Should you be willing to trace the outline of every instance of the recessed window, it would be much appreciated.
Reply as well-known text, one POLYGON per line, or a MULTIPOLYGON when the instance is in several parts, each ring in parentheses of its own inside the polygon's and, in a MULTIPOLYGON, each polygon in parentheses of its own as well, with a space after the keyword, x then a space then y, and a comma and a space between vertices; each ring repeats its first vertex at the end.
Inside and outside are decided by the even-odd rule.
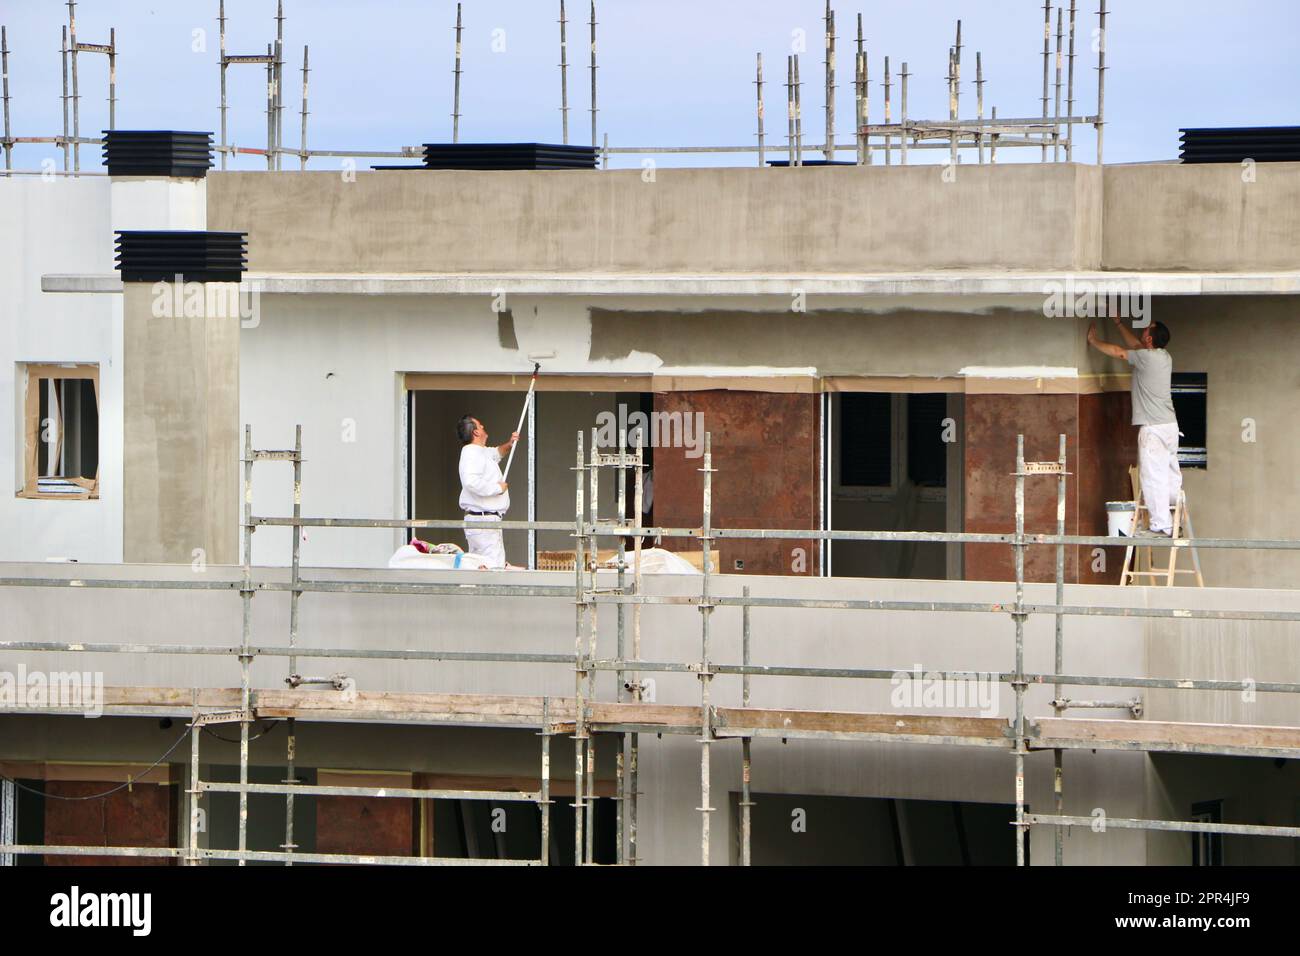
POLYGON ((947 482, 947 445, 944 440, 944 422, 947 415, 947 395, 943 393, 894 394, 888 393, 843 393, 839 399, 838 489, 897 489, 906 482, 921 488, 943 489, 947 482))
POLYGON ((1171 380, 1172 398, 1181 435, 1177 457, 1181 468, 1204 468, 1208 466, 1207 409, 1208 381, 1206 373, 1173 373, 1171 380))
POLYGON ((98 497, 99 444, 98 367, 93 365, 27 364, 24 369, 26 382, 24 408, 24 482, 19 494, 24 497, 85 499, 98 497))
POLYGON ((863 487, 893 487, 894 437, 892 396, 887 393, 844 393, 841 398, 839 465, 840 470, 839 483, 846 488, 863 487))

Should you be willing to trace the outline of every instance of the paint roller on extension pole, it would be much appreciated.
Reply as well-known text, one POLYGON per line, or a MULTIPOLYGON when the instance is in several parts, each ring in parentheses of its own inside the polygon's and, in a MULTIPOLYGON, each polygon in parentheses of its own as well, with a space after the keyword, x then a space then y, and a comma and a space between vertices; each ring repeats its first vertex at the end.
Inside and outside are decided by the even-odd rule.
MULTIPOLYGON (((515 433, 520 433, 524 425, 535 388, 541 363, 535 362, 531 381, 515 433)), ((503 481, 507 481, 511 465, 517 446, 517 441, 511 444, 510 453, 503 474, 503 481)))

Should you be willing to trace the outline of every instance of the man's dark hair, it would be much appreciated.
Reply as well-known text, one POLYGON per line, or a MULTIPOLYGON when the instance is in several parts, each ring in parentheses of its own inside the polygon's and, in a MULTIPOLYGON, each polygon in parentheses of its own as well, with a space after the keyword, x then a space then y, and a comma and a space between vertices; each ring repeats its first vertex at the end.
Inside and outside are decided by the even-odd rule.
POLYGON ((1168 328, 1162 323, 1158 321, 1153 321, 1151 329, 1152 342, 1155 348, 1162 349, 1166 348, 1170 340, 1171 336, 1168 328))
POLYGON ((456 433, 462 444, 466 445, 472 442, 476 428, 476 420, 473 415, 465 414, 458 422, 456 426, 456 433))

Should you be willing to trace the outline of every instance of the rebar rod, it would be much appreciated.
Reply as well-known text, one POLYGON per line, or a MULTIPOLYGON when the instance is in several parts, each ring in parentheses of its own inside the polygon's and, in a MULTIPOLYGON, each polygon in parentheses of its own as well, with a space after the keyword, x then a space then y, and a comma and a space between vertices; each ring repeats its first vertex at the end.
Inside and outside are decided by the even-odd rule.
POLYGON ((758 163, 759 168, 765 167, 765 159, 764 114, 763 91, 762 55, 760 51, 757 55, 756 76, 756 109, 757 129, 758 163))
POLYGON ((1055 77, 1055 92, 1054 115, 1056 122, 1053 128, 1052 136, 1053 144, 1053 162, 1059 162, 1061 146, 1060 141, 1060 129, 1061 101, 1063 77, 1063 11, 1058 7, 1057 14, 1055 77))
POLYGON ((71 69, 72 91, 72 104, 73 168, 75 172, 80 172, 79 161, 79 98, 78 49, 76 35, 75 0, 67 0, 67 5, 69 9, 69 45, 71 69))
MULTIPOLYGON (((884 119, 887 126, 891 123, 891 85, 890 62, 889 56, 884 56, 884 119)), ((891 137, 890 133, 885 133, 884 139, 885 161, 886 166, 891 165, 891 137)), ((906 134, 904 131, 904 139, 906 134)))
POLYGON ((597 117, 598 113, 597 98, 597 25, 595 0, 591 0, 590 9, 590 101, 591 127, 591 144, 594 148, 597 144, 597 117))
POLYGON ((908 165, 909 138, 908 103, 908 79, 911 75, 908 69, 908 63, 904 61, 899 75, 900 95, 900 125, 901 129, 900 142, 900 165, 908 165))
POLYGON ((794 80, 794 111, 795 133, 795 165, 803 166, 803 149, 802 126, 800 63, 799 55, 795 54, 793 58, 794 80))
POLYGON ((276 150, 274 167, 277 171, 282 168, 282 155, 281 150, 284 144, 283 131, 283 27, 284 23, 283 0, 277 0, 276 29, 273 76, 274 84, 274 137, 276 150))
POLYGON ((70 168, 69 88, 69 54, 67 29, 65 25, 62 29, 61 51, 62 55, 62 110, 63 132, 61 143, 63 155, 63 169, 66 173, 70 168))
POLYGON ((110 36, 109 47, 107 55, 108 59, 108 127, 111 131, 116 129, 115 120, 117 99, 116 94, 116 51, 115 28, 110 28, 110 36))
MULTIPOLYGON (((1051 0, 1045 0, 1044 5, 1043 48, 1042 56, 1043 64, 1041 105, 1043 121, 1048 120, 1049 75, 1049 62, 1051 27, 1051 0)), ((1042 146, 1041 162, 1046 162, 1047 152, 1046 139, 1042 146)))
POLYGON ((308 139, 307 135, 309 79, 309 47, 304 44, 302 74, 302 91, 301 114, 299 158, 300 162, 300 170, 306 170, 308 157, 307 147, 308 139))
POLYGON ((9 73, 8 57, 9 53, 6 27, 0 25, 0 78, 3 84, 3 113, 5 166, 6 170, 12 169, 12 136, 10 116, 9 73))
POLYGON ((562 118, 562 143, 567 145, 569 141, 568 116, 569 109, 568 102, 567 77, 567 19, 565 9, 565 0, 560 0, 560 13, 559 17, 560 37, 560 55, 561 101, 560 109, 562 118))
POLYGON ((795 124, 793 55, 787 55, 787 80, 786 84, 787 98, 787 146, 788 168, 793 169, 797 164, 795 160, 795 124))
POLYGON ((870 137, 861 128, 866 126, 869 122, 870 99, 869 56, 866 50, 864 38, 861 12, 857 17, 857 52, 861 61, 862 83, 862 98, 861 115, 859 119, 860 141, 864 156, 863 160, 868 166, 872 162, 870 137))
POLYGON ((219 41, 220 45, 219 58, 220 88, 220 135, 221 139, 219 150, 222 170, 227 169, 227 70, 228 66, 226 40, 226 19, 224 11, 224 0, 219 0, 219 41))
POLYGON ((266 158, 268 171, 274 170, 276 161, 275 124, 275 61, 276 57, 274 44, 268 43, 267 48, 266 70, 267 80, 267 104, 266 108, 267 124, 267 139, 266 158))
POLYGON ((825 36, 825 135, 823 151, 824 159, 828 162, 834 161, 835 155, 834 144, 835 140, 834 133, 835 105, 834 101, 835 81, 835 37, 834 14, 831 8, 830 0, 827 0, 824 20, 825 36))
MULTIPOLYGON (((1069 13, 1067 67, 1067 115, 1073 116, 1075 99, 1074 94, 1075 48, 1076 12, 1077 0, 1070 0, 1069 13)), ((1073 161, 1073 123, 1066 126, 1066 162, 1073 161)))
POLYGON ((459 143, 460 98, 462 51, 462 4, 458 2, 456 9, 456 21, 454 29, 455 42, 454 49, 454 78, 453 111, 452 116, 453 122, 452 143, 459 143))
POLYGON ((1097 110, 1095 126, 1097 137, 1097 165, 1103 165, 1104 112, 1106 31, 1106 0, 1100 0, 1099 11, 1098 52, 1098 65, 1097 110))

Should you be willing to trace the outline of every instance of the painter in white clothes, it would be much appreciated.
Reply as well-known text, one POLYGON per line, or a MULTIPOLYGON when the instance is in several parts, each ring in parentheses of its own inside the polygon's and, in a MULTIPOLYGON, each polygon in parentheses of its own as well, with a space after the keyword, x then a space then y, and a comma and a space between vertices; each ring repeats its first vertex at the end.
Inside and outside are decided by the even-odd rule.
POLYGON ((519 439, 519 432, 512 433, 510 440, 500 446, 492 447, 487 444, 488 433, 481 421, 471 415, 465 415, 456 423, 457 434, 462 444, 459 466, 461 489, 459 504, 467 522, 486 525, 482 530, 466 529, 467 551, 484 557, 491 568, 505 568, 507 564, 502 533, 497 525, 503 520, 510 506, 508 486, 499 465, 519 439))
POLYGON ((1172 513, 1182 489, 1182 477, 1178 460, 1179 432, 1171 392, 1172 358, 1166 349, 1171 337, 1168 328, 1162 322, 1152 322, 1143 329, 1140 336, 1134 334, 1117 314, 1112 319, 1125 345, 1112 344, 1101 339, 1094 323, 1089 326, 1087 342, 1103 354, 1125 361, 1133 368, 1131 387, 1133 425, 1138 427, 1138 456, 1143 501, 1148 509, 1149 527, 1139 535, 1166 536, 1172 535, 1172 513))

